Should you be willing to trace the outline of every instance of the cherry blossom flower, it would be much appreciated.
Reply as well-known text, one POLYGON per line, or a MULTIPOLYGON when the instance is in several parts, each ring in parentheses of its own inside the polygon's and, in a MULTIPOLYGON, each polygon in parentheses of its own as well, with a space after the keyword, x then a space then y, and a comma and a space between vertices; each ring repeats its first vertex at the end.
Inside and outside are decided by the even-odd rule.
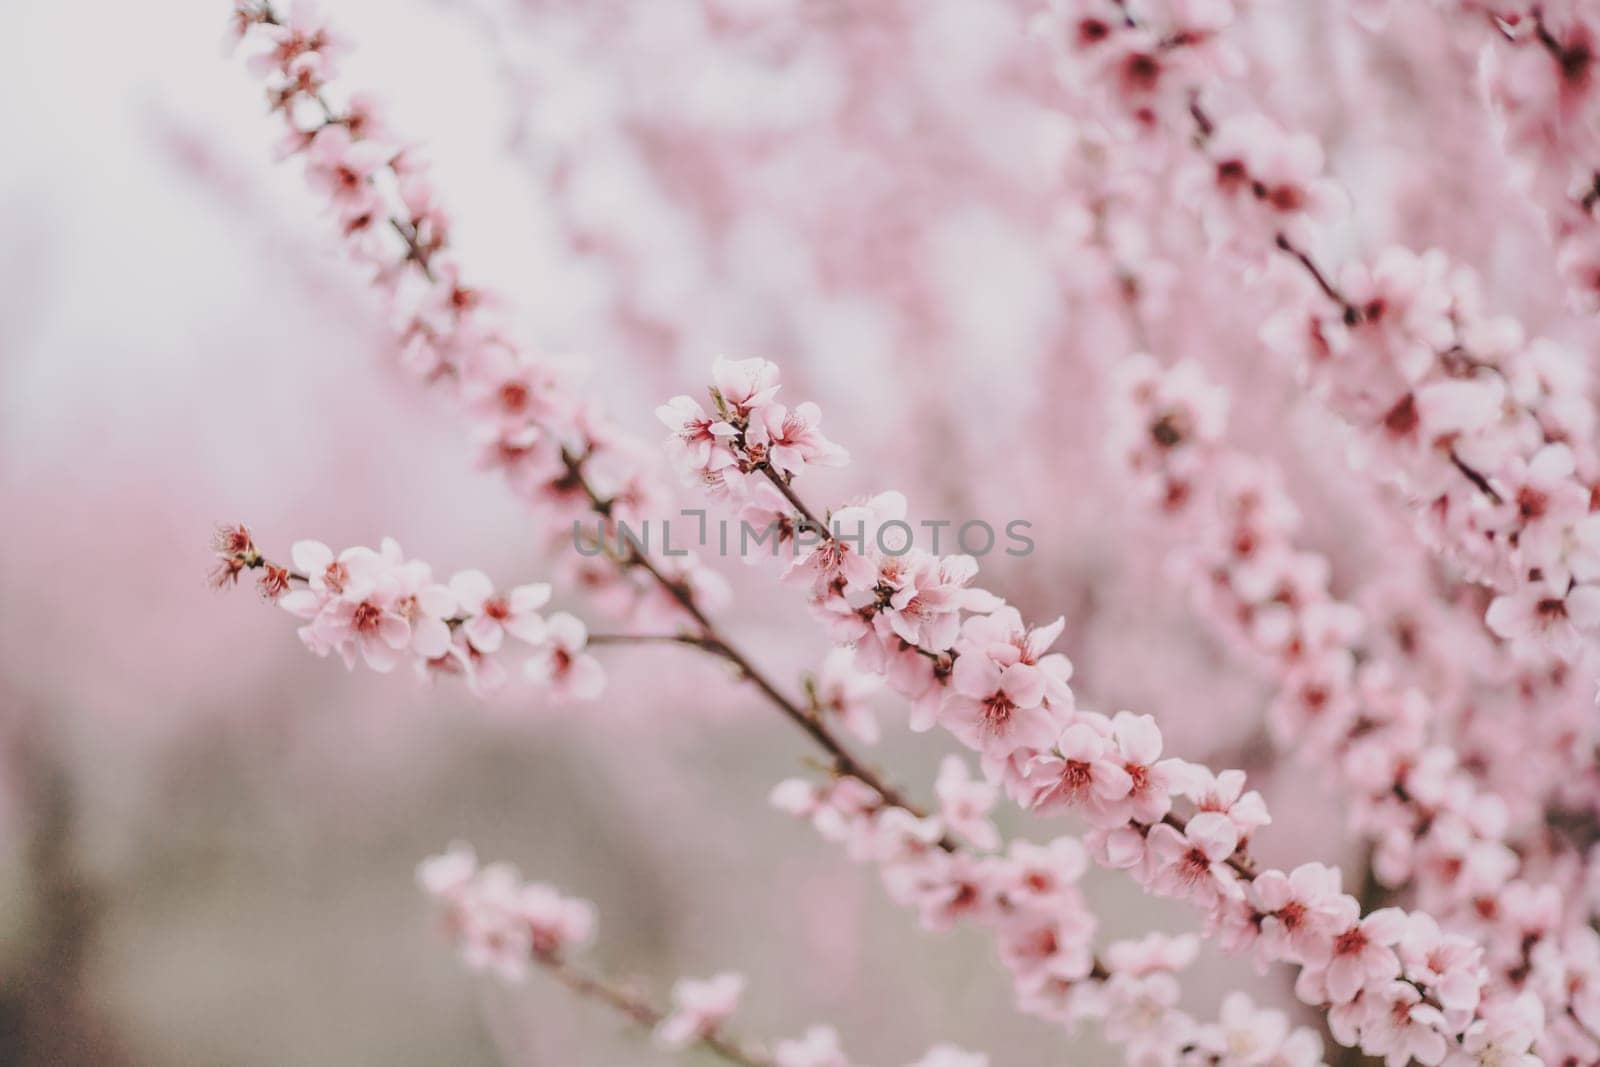
POLYGON ((1366 1009, 1367 1017, 1361 1026, 1363 1049, 1375 1055, 1383 1055, 1389 1067, 1400 1067, 1412 1061, 1433 1067, 1444 1059, 1448 1046, 1443 1034, 1444 1020, 1438 1009, 1422 1002, 1422 994, 1409 982, 1392 982, 1385 987, 1368 993, 1372 1003, 1366 1009))
POLYGON ((1406 921, 1405 913, 1395 908, 1384 908, 1358 919, 1359 909, 1352 898, 1341 896, 1333 904, 1343 912, 1340 931, 1334 935, 1327 963, 1304 971, 1296 988, 1302 998, 1317 1002, 1324 996, 1334 1004, 1344 1004, 1353 1000, 1363 987, 1388 981, 1400 974, 1400 961, 1393 948, 1403 935, 1406 921))
POLYGON ((1265 872, 1252 880, 1248 891, 1251 905, 1262 917, 1259 924, 1263 947, 1270 956, 1277 958, 1289 956, 1309 965, 1322 965, 1331 958, 1335 937, 1346 928, 1347 919, 1338 870, 1314 862, 1298 866, 1286 875, 1280 872, 1265 872))
POLYGON ((865 744, 876 744, 880 735, 879 725, 871 706, 871 700, 882 688, 882 681, 874 675, 858 670, 854 664, 854 654, 850 649, 835 648, 828 653, 814 684, 814 701, 819 712, 826 717, 836 718, 847 731, 865 744))
POLYGON ((1000 836, 989 815, 999 798, 999 790, 990 782, 973 780, 965 762, 959 756, 947 756, 941 763, 936 788, 939 799, 939 817, 950 829, 981 850, 989 851, 999 847, 1000 836))
POLYGON ((1003 667, 986 655, 971 654, 958 657, 953 673, 951 694, 944 702, 939 718, 966 745, 991 757, 1001 757, 1019 748, 1046 748, 1060 728, 1056 716, 1044 703, 1046 681, 1044 673, 1027 664, 1016 662, 1003 667))
POLYGON ((808 466, 839 467, 848 463, 848 453, 823 436, 818 428, 822 414, 815 403, 808 402, 797 405, 792 411, 780 404, 767 404, 754 410, 744 440, 745 448, 755 454, 763 455, 767 463, 780 474, 791 477, 799 474, 808 466))
POLYGON ((744 977, 735 973, 724 973, 708 979, 680 979, 673 987, 673 1013, 662 1020, 655 1029, 655 1039, 665 1047, 672 1049, 684 1048, 716 1033, 736 1010, 745 985, 744 977))
POLYGON ((829 1026, 812 1026, 801 1038, 778 1042, 773 1048, 773 1059, 776 1067, 851 1067, 840 1046, 837 1032, 829 1026))
POLYGON ((1083 846, 1075 837, 1061 837, 1044 846, 1023 840, 1013 841, 1007 853, 1011 861, 1011 879, 1004 889, 1006 896, 1013 901, 1047 910, 1055 909, 1071 897, 1071 888, 1086 871, 1088 860, 1083 846))
POLYGON ((489 578, 480 571, 464 571, 452 576, 449 586, 461 610, 468 618, 461 628, 472 647, 482 653, 491 654, 499 650, 507 633, 529 644, 537 645, 543 641, 545 634, 544 619, 536 612, 550 600, 551 590, 548 584, 540 583, 517 586, 503 594, 496 594, 489 578))
POLYGON ((1258 1008, 1245 993, 1231 992, 1224 997, 1218 1022, 1202 1027, 1197 1038, 1199 1046, 1222 1063, 1254 1064, 1259 1063, 1307 1065, 1322 1063, 1322 1040, 1315 1032, 1303 1028, 1292 1030, 1284 1013, 1258 1008))
POLYGON ((1226 862, 1234 855, 1238 841, 1237 830, 1229 819, 1216 813, 1203 812, 1191 818, 1181 832, 1165 824, 1153 827, 1148 835, 1153 889, 1164 894, 1194 899, 1203 906, 1213 906, 1220 898, 1238 895, 1241 891, 1236 876, 1226 862))
POLYGON ((541 685, 549 686, 553 694, 559 698, 590 700, 598 697, 605 684, 604 672, 598 661, 586 652, 588 632, 582 621, 566 612, 559 612, 546 619, 545 637, 534 657, 527 662, 525 672, 530 679, 541 685))
POLYGON ((1083 805, 1092 815, 1106 812, 1128 796, 1134 785, 1132 777, 1121 764, 1114 740, 1083 723, 1073 723, 1060 733, 1053 754, 1039 756, 1027 770, 1027 783, 1031 791, 1029 803, 1034 810, 1048 812, 1083 805))
POLYGON ((1523 995, 1511 1000, 1489 1006, 1484 1017, 1474 1022, 1467 1028, 1460 1051, 1452 1052, 1445 1062, 1451 1067, 1490 1067, 1535 1067, 1543 1062, 1532 1051, 1533 1044, 1544 1023, 1543 1009, 1537 998, 1531 995, 1523 995))

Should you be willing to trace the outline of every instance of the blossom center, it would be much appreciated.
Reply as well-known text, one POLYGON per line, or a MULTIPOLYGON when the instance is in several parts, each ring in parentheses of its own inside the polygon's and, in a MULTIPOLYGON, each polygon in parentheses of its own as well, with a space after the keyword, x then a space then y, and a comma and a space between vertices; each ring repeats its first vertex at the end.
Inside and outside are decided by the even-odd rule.
POLYGON ((1334 949, 1335 955, 1353 955, 1361 953, 1368 945, 1368 937, 1360 927, 1352 927, 1339 935, 1335 940, 1334 949))
POLYGON ((381 609, 370 601, 363 601, 355 607, 352 616, 352 626, 358 633, 372 633, 377 631, 383 614, 381 609))

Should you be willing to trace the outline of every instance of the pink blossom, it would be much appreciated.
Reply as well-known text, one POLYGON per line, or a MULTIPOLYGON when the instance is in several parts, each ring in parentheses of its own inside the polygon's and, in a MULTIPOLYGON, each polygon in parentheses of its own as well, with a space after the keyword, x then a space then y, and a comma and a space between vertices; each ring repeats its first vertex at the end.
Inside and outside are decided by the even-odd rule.
MULTIPOLYGON (((910 645, 928 651, 944 651, 952 646, 960 632, 962 611, 984 611, 999 606, 998 598, 983 590, 970 587, 978 568, 974 558, 964 555, 937 557, 914 549, 906 555, 879 560, 877 597, 885 599, 875 616, 878 634, 886 638, 891 634, 910 645)), ((851 597, 858 608, 866 603, 856 603, 862 595, 851 597)), ((1024 688, 1031 694, 1034 683, 1030 681, 1024 688)))
POLYGON ((940 711, 940 720, 966 745, 991 757, 1002 760, 1019 749, 1041 750, 1047 748, 1060 728, 1056 716, 1043 704, 1047 677, 1035 667, 1017 661, 1005 666, 982 654, 969 654, 957 658, 952 677, 952 690, 940 711))
POLYGON ((1450 1067, 1537 1067, 1543 1062, 1532 1051, 1533 1044, 1544 1025, 1544 1014, 1538 998, 1530 994, 1487 1006, 1483 1017, 1472 1023, 1466 1030, 1459 1050, 1451 1053, 1445 1062, 1450 1067))
POLYGON ((840 1046, 837 1033, 833 1028, 825 1026, 813 1026, 799 1039, 780 1041, 774 1046, 773 1053, 775 1067, 851 1067, 840 1046))
POLYGON ((1108 811, 1130 794, 1134 784, 1132 777, 1121 764, 1114 740, 1082 723, 1073 723, 1061 732, 1053 752, 1039 756, 1026 770, 1027 784, 1030 791, 1029 806, 1038 811, 1049 812, 1081 806, 1096 814, 1108 811))
POLYGON ((678 396, 656 409, 657 417, 672 431, 668 444, 676 465, 691 483, 703 481, 707 484, 718 484, 725 475, 735 473, 738 462, 732 443, 738 431, 724 419, 709 416, 698 402, 687 396, 678 396))
POLYGON ((999 798, 999 791, 993 784, 972 778, 964 759, 951 755, 942 760, 936 786, 939 802, 939 817, 953 831, 981 850, 990 851, 1000 846, 1000 835, 989 815, 999 798))
POLYGON ((1444 1059, 1448 1046, 1443 1034, 1444 1020, 1438 1009, 1422 1002, 1422 995, 1413 985, 1403 982, 1391 982, 1368 993, 1372 1003, 1366 1007, 1366 1018, 1361 1027, 1363 1049, 1375 1055, 1382 1055, 1389 1067, 1401 1067, 1413 1061, 1433 1067, 1444 1059))
POLYGON ((447 852, 427 859, 420 863, 417 870, 418 883, 428 895, 440 900, 458 901, 478 873, 479 867, 475 853, 471 846, 460 842, 453 843, 447 852))
POLYGON ((530 584, 515 587, 504 594, 496 594, 488 577, 479 571, 463 571, 450 578, 450 589, 466 619, 461 629, 475 650, 491 654, 499 650, 507 633, 527 643, 538 645, 545 637, 544 619, 536 612, 550 599, 550 586, 544 583, 530 584))
POLYGON ((1303 971, 1297 989, 1302 998, 1317 1002, 1324 998, 1334 1004, 1347 1004, 1366 986, 1387 984, 1400 973, 1400 961, 1393 948, 1403 935, 1406 921, 1405 913, 1395 908, 1380 909, 1359 920, 1359 907, 1353 898, 1340 895, 1332 904, 1343 911, 1340 931, 1334 935, 1327 963, 1303 971))
POLYGON ((882 688, 882 683, 876 676, 860 670, 854 666, 855 655, 849 649, 835 648, 826 656, 814 686, 814 700, 819 711, 826 717, 834 718, 851 734, 866 744, 875 744, 881 734, 870 701, 882 688))
POLYGON ((577 618, 565 612, 558 612, 547 619, 543 639, 524 669, 528 678, 539 685, 548 686, 556 697, 589 700, 596 698, 605 686, 604 670, 596 659, 585 651, 588 641, 587 627, 577 618))
POLYGON ((774 470, 787 477, 797 476, 808 466, 839 467, 848 464, 848 453, 824 436, 818 428, 822 414, 816 403, 804 402, 791 410, 780 404, 767 404, 755 409, 744 438, 745 448, 754 456, 759 456, 774 470))
POLYGON ((1073 837, 1060 837, 1044 846, 1021 840, 1012 841, 1007 853, 1011 863, 1007 869, 1009 880, 1002 890, 1008 899, 1026 906, 1049 910, 1057 909, 1071 896, 1072 888, 1087 870, 1088 860, 1082 844, 1073 837))
POLYGON ((1398 951, 1405 977, 1433 992, 1439 1004, 1447 1012, 1469 1019, 1478 1007, 1485 976, 1482 965, 1483 949, 1466 938, 1442 933, 1436 920, 1427 914, 1415 913, 1407 917, 1406 930, 1399 943, 1398 951))
POLYGON ((1314 862, 1298 866, 1287 875, 1276 871, 1264 872, 1251 881, 1247 892, 1251 905, 1261 916, 1260 931, 1264 952, 1271 958, 1291 958, 1310 966, 1322 966, 1332 957, 1335 937, 1349 925, 1339 871, 1314 862))
POLYGON ((522 887, 517 895, 514 910, 517 917, 529 931, 531 949, 536 955, 550 957, 559 956, 587 942, 593 935, 596 921, 593 906, 584 900, 564 896, 552 887, 541 883, 534 883, 522 887))
POLYGON ((1485 621, 1496 634, 1516 644, 1526 647, 1551 646, 1569 654, 1582 646, 1582 631, 1592 631, 1600 626, 1600 585, 1572 585, 1559 589, 1539 580, 1517 591, 1496 597, 1486 612, 1485 621))
POLYGON ((1238 842, 1238 831, 1226 816, 1210 812, 1203 812, 1192 817, 1181 832, 1164 823, 1153 827, 1149 833, 1149 853, 1147 861, 1150 866, 1153 889, 1163 894, 1196 900, 1203 907, 1213 906, 1222 898, 1236 896, 1241 892, 1237 878, 1227 862, 1234 855, 1238 842))
POLYGON ((366 207, 371 196, 370 184, 374 175, 389 162, 380 143, 354 140, 345 125, 328 125, 312 138, 307 154, 307 179, 315 190, 328 197, 336 206, 347 207, 357 206, 366 207))
POLYGON ((675 983, 672 995, 674 1010, 656 1026, 655 1035, 657 1042, 670 1049, 684 1048, 715 1034, 736 1010, 745 985, 744 977, 735 973, 724 973, 705 980, 681 979, 675 983))
POLYGON ((1152 716, 1140 716, 1124 711, 1113 717, 1111 728, 1118 761, 1129 782, 1128 792, 1102 811, 1100 817, 1108 821, 1131 821, 1148 824, 1161 820, 1171 808, 1173 793, 1187 772, 1186 766, 1179 760, 1161 760, 1162 736, 1152 716))
MULTIPOLYGON (((336 650, 350 667, 358 651, 371 669, 381 672, 391 671, 399 661, 399 652, 411 645, 411 626, 401 612, 402 586, 385 559, 369 549, 357 548, 344 551, 338 559, 340 590, 320 606, 310 624, 301 631, 314 650, 329 649, 336 650)), ((292 607, 286 604, 285 609, 298 613, 299 601, 292 607)))
POLYGON ((712 365, 713 398, 717 401, 719 410, 725 409, 728 415, 739 418, 748 418, 761 407, 771 404, 779 388, 779 367, 772 362, 758 358, 737 361, 719 358, 712 365))
POLYGON ((1247 780, 1243 771, 1227 770, 1214 774, 1205 768, 1189 765, 1181 773, 1185 779, 1183 790, 1201 811, 1212 811, 1224 814, 1234 823, 1242 841, 1246 841, 1252 833, 1270 824, 1271 817, 1259 792, 1246 789, 1247 780))
POLYGON ((1287 1017, 1283 1013, 1258 1008, 1246 994, 1231 991, 1223 999, 1218 1023, 1203 1026, 1197 1039, 1200 1047, 1220 1062, 1243 1064, 1314 1064, 1322 1062, 1322 1039, 1312 1031, 1302 1029, 1291 1031, 1287 1017))

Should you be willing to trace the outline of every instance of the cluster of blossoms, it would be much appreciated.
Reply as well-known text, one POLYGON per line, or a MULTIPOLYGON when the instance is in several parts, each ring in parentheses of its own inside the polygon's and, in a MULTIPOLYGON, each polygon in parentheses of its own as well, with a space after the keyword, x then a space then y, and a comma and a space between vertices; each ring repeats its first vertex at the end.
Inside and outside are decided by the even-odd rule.
MULTIPOLYGON (((582 520, 600 520, 602 545, 618 541, 605 535, 605 526, 663 513, 665 487, 647 462, 648 453, 617 432, 596 407, 574 391, 575 372, 564 363, 531 353, 514 340, 499 296, 467 280, 450 247, 451 221, 417 152, 393 137, 374 99, 358 92, 340 100, 334 82, 345 47, 312 2, 298 0, 285 16, 264 0, 236 0, 232 36, 249 51, 251 70, 265 80, 269 105, 285 125, 281 152, 304 159, 308 185, 326 200, 351 259, 367 270, 389 306, 406 370, 422 381, 449 390, 463 413, 483 467, 501 472, 515 493, 545 519, 554 545, 582 520)), ((668 583, 707 602, 726 593, 716 575, 687 553, 654 561, 655 575, 645 572, 635 555, 559 553, 569 577, 618 610, 681 622, 683 605, 668 583)))
MULTIPOLYGON (((1555 884, 1570 883, 1590 857, 1565 852, 1538 864, 1541 849, 1561 844, 1543 826, 1547 794, 1528 797, 1536 825, 1522 827, 1524 840, 1514 843, 1507 805, 1461 765, 1452 746, 1438 741, 1440 721, 1428 699, 1366 645, 1370 624, 1362 610, 1333 596, 1327 557, 1297 547, 1299 516, 1272 465, 1228 448, 1220 441, 1227 397, 1191 363, 1165 370, 1147 355, 1126 362, 1113 404, 1119 417, 1114 456, 1164 516, 1179 523, 1187 536, 1181 566, 1202 615, 1270 672, 1280 686, 1269 720, 1282 746, 1332 770, 1351 800, 1351 828, 1375 841, 1374 873, 1392 888, 1409 887, 1428 914, 1413 917, 1436 938, 1435 918, 1463 936, 1441 939, 1439 952, 1458 963, 1456 982, 1477 1002, 1470 980, 1481 957, 1498 984, 1515 991, 1541 960, 1566 975, 1589 974, 1595 941, 1586 912, 1551 911, 1555 884)), ((1526 781, 1531 767, 1545 766, 1550 776, 1527 783, 1548 790, 1586 777, 1593 805, 1592 761, 1565 745, 1539 748, 1540 732, 1522 733, 1515 718, 1500 723, 1499 748, 1526 781)), ((1556 1018, 1578 1010, 1571 988, 1559 982, 1538 985, 1542 1011, 1556 1018)), ((1569 729, 1593 738, 1592 724, 1570 720, 1569 729)))
POLYGON ((1173 74, 1151 79, 1149 89, 1171 105, 1153 109, 1102 79, 1109 95, 1164 117, 1171 150, 1200 156, 1176 179, 1222 248, 1253 266, 1280 254, 1295 262, 1300 276, 1287 309, 1262 328, 1267 344, 1294 357, 1313 388, 1337 414, 1359 430, 1371 468, 1402 486, 1414 502, 1426 530, 1459 563, 1499 593, 1487 616, 1496 633, 1576 659, 1600 625, 1600 520, 1591 519, 1600 467, 1593 445, 1595 418, 1584 370, 1558 344, 1527 336, 1519 321, 1487 312, 1473 276, 1437 250, 1420 255, 1399 246, 1331 272, 1316 259, 1348 217, 1348 207, 1325 173, 1323 153, 1315 138, 1286 130, 1260 112, 1246 110, 1215 119, 1205 108, 1205 91, 1227 81, 1227 65, 1179 62, 1178 56, 1215 50, 1214 32, 1193 32, 1189 8, 1202 6, 1224 24, 1232 4, 1184 5, 1136 15, 1115 0, 1063 0, 1044 22, 1067 70, 1084 74, 1152 39, 1162 42, 1160 69, 1173 74))
POLYGON ((1574 306, 1590 312, 1600 309, 1600 228, 1595 215, 1600 189, 1600 13, 1579 0, 1438 0, 1438 5, 1463 28, 1466 46, 1480 49, 1479 71, 1484 98, 1495 117, 1502 146, 1513 165, 1513 175, 1533 203, 1543 211, 1557 251, 1557 262, 1574 306))
POLYGON ((916 911, 925 930, 943 931, 964 923, 992 932, 1000 959, 1012 978, 1019 1010, 1073 1029, 1082 1019, 1100 1019, 1106 1038, 1124 1046, 1130 1063, 1236 1065, 1269 1063, 1289 1067, 1311 1067, 1322 1062, 1322 1041, 1312 1030, 1290 1027, 1283 1013, 1258 1008, 1242 993, 1229 997, 1219 1021, 1205 1025, 1180 1008, 1179 974, 1197 957, 1198 940, 1191 935, 1172 937, 1159 934, 1110 943, 1099 958, 1093 953, 1097 923, 1077 885, 1088 865, 1087 851, 1075 837, 1063 837, 1042 845, 1017 839, 1001 852, 1001 836, 988 815, 999 799, 999 789, 990 782, 972 779, 960 757, 950 756, 940 770, 938 813, 927 817, 886 805, 848 778, 820 785, 796 778, 774 789, 773 804, 790 814, 808 820, 825 839, 842 845, 856 861, 876 864, 890 899, 916 911), (946 831, 955 834, 965 845, 947 844, 946 831))
MULTIPOLYGON (((578 994, 607 1004, 637 1023, 651 1027, 657 1044, 668 1050, 699 1048, 740 1067, 853 1067, 841 1049, 837 1032, 829 1026, 814 1026, 799 1038, 776 1042, 770 1052, 724 1036, 724 1027, 737 1009, 746 981, 731 971, 705 979, 682 978, 673 985, 671 1010, 660 1010, 626 986, 613 984, 575 969, 569 957, 594 937, 597 913, 589 901, 566 896, 547 884, 525 882, 516 867, 505 863, 481 865, 470 846, 458 844, 418 865, 418 884, 441 911, 444 926, 468 969, 520 984, 536 966, 547 971, 578 994)), ((938 1044, 909 1067, 988 1067, 988 1056, 938 1044)))
MULTIPOLYGON (((811 608, 839 644, 856 648, 858 665, 880 675, 913 705, 913 720, 939 723, 980 756, 985 777, 1023 807, 1044 814, 1075 814, 1089 820, 1088 851, 1102 866, 1125 871, 1152 895, 1187 900, 1229 948, 1252 951, 1259 963, 1288 962, 1301 968, 1295 991, 1308 1003, 1328 1008, 1336 1039, 1374 1055, 1439 1064, 1477 1028, 1498 1028, 1508 1007, 1483 995, 1488 978, 1481 947, 1459 935, 1443 933, 1431 916, 1388 908, 1365 916, 1358 901, 1340 889, 1337 871, 1311 864, 1290 873, 1259 869, 1247 852, 1252 834, 1270 821, 1264 803, 1239 772, 1214 773, 1202 766, 1162 755, 1163 738, 1153 719, 1124 712, 1113 717, 1078 708, 1066 683, 1071 671, 1066 657, 1045 653, 1059 628, 1030 629, 1000 598, 972 586, 977 567, 969 557, 929 558, 916 569, 932 579, 903 598, 904 560, 880 547, 876 536, 855 547, 826 534, 791 567, 809 586, 811 608), (876 573, 875 595, 846 597, 846 589, 865 590, 876 573), (1292 935, 1273 933, 1286 923, 1292 935)), ((825 528, 798 502, 788 529, 825 528)), ((1527 1055, 1534 1032, 1521 1047, 1496 1046, 1492 1055, 1527 1055)), ((741 465, 776 478, 758 457, 739 456, 741 465)), ((763 379, 776 385, 776 371, 763 372, 763 379)))
POLYGON ((323 657, 335 652, 352 668, 359 657, 373 670, 385 673, 408 661, 421 676, 459 675, 474 692, 496 689, 507 678, 503 659, 509 637, 531 653, 522 666, 527 677, 559 698, 594 699, 604 689, 605 679, 600 663, 587 652, 588 632, 582 621, 567 613, 540 614, 552 594, 549 585, 535 582, 499 592, 480 570, 461 571, 441 583, 424 560, 406 559, 397 543, 386 537, 377 550, 357 545, 337 553, 317 541, 297 541, 291 548, 289 568, 274 563, 259 553, 247 528, 239 524, 220 529, 214 545, 219 560, 214 576, 218 583, 234 582, 244 570, 261 570, 258 591, 304 623, 297 632, 308 649, 323 657))
POLYGON ((736 361, 719 358, 712 367, 711 413, 690 396, 677 396, 657 409, 657 417, 674 432, 668 442, 675 464, 689 484, 705 486, 714 496, 749 497, 757 486, 768 487, 764 473, 769 471, 787 481, 809 466, 838 467, 848 462, 848 454, 821 434, 819 407, 807 401, 791 409, 776 399, 779 388, 776 366, 759 359, 736 361))
POLYGON ((419 885, 443 910, 444 922, 465 964, 474 971, 493 974, 505 981, 523 981, 533 965, 559 960, 592 939, 596 925, 596 912, 588 901, 565 896, 548 884, 524 882, 520 872, 510 864, 498 863, 481 866, 471 847, 459 843, 443 854, 426 859, 417 869, 419 885))

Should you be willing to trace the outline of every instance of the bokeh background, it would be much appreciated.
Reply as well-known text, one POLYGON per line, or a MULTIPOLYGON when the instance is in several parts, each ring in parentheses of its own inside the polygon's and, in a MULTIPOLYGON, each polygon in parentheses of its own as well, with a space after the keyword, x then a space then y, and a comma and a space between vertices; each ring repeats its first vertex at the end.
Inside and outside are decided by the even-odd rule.
MULTIPOLYGON (((515 688, 491 700, 307 657, 282 612, 205 584, 212 524, 243 520, 272 551, 300 537, 369 545, 387 534, 443 571, 478 565, 506 583, 555 571, 531 522, 474 462, 447 409, 396 373, 379 304, 335 250, 293 167, 273 165, 259 86, 221 47, 225 0, 83 5, 9 0, 0 89, 0 693, 0 1062, 24 1064, 647 1064, 661 1059, 639 1036, 534 978, 521 990, 473 980, 457 965, 413 883, 414 864, 458 837, 599 904, 597 959, 663 994, 674 975, 742 969, 752 981, 741 1030, 776 1038, 831 1021, 863 1063, 906 1063, 937 1039, 989 1050, 997 1066, 1114 1062, 1092 1033, 1076 1040, 1014 1013, 1006 979, 977 934, 930 937, 884 899, 873 875, 766 805, 769 787, 802 767, 803 740, 714 667, 674 648, 607 654, 612 686, 599 704, 552 706, 515 688)), ((472 270, 506 293, 530 342, 578 356, 622 423, 654 438, 653 404, 698 385, 715 354, 776 358, 857 462, 816 482, 819 497, 903 488, 922 517, 1032 521, 1039 550, 1025 561, 991 557, 988 584, 1034 616, 1064 615, 1082 703, 1158 714, 1177 754, 1255 771, 1281 822, 1258 849, 1272 863, 1351 858, 1315 776, 1264 761, 1261 685, 1195 626, 1161 567, 1168 545, 1139 519, 1103 460, 1100 388, 1114 358, 1143 345, 1200 358, 1252 398, 1236 415, 1241 437, 1284 462, 1347 591, 1375 574, 1384 531, 1368 530, 1334 438, 1253 336, 1262 311, 1214 275, 1146 274, 1135 320, 1118 294, 1122 262, 1160 263, 1149 230, 1120 224, 1095 151, 1026 29, 1030 4, 1002 0, 330 0, 324 5, 357 45, 348 80, 380 91, 395 126, 425 144, 472 270)), ((1493 147, 1441 112, 1470 107, 1471 59, 1402 32, 1356 50, 1338 16, 1311 2, 1283 4, 1239 30, 1277 60, 1275 106, 1324 135, 1339 175, 1358 189, 1361 226, 1418 245, 1440 242, 1485 273, 1505 308, 1559 336, 1565 328, 1534 219, 1510 196, 1493 147), (1480 211, 1505 225, 1460 226, 1480 211)), ((737 631, 785 678, 819 662, 824 642, 770 575, 727 561, 737 631)), ((1185 914, 1137 899, 1114 874, 1088 884, 1112 934, 1187 927, 1185 914)), ((926 797, 944 741, 909 734, 889 701, 880 763, 926 797)), ((1284 981, 1208 955, 1187 987, 1197 1012, 1241 982, 1289 1005, 1284 981)), ((1176 222, 1157 241, 1197 241, 1176 222)))

